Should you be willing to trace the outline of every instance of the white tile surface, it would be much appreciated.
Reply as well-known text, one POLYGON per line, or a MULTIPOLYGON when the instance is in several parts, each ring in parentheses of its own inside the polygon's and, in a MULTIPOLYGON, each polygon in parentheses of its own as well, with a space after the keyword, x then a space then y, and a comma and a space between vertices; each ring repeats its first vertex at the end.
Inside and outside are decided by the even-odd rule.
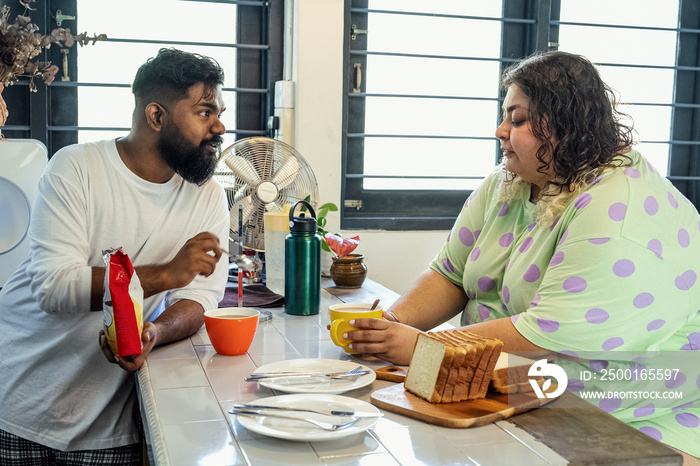
POLYGON ((505 465, 534 466, 549 465, 550 463, 518 441, 509 441, 511 442, 497 443, 474 444, 460 447, 463 453, 480 466, 501 466, 505 465))
MULTIPOLYGON (((401 464, 410 465, 474 465, 465 454, 443 437, 433 435, 431 426, 425 425, 417 427, 389 429, 380 432, 374 431, 373 434, 377 434, 379 440, 401 464)), ((502 464, 520 464, 516 462, 502 464)))
POLYGON ((152 385, 154 389, 176 388, 187 387, 208 387, 209 383, 197 358, 188 358, 186 359, 149 359, 149 369, 152 380, 152 385))
POLYGON ((173 466, 212 465, 222 466, 243 465, 247 464, 237 444, 226 427, 224 420, 172 424, 164 426, 164 430, 169 458, 173 466))
POLYGON ((211 388, 207 387, 195 387, 175 389, 167 389, 155 390, 155 399, 160 417, 160 420, 163 425, 170 424, 201 421, 213 421, 222 419, 223 414, 211 388))

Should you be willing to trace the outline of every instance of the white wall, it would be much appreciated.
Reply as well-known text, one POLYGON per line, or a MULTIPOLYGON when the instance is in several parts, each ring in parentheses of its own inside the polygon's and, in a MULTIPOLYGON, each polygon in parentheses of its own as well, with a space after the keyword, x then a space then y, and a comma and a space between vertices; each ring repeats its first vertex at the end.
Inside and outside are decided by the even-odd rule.
MULTIPOLYGON (((293 0, 294 6, 292 79, 295 83, 295 112, 294 145, 311 165, 319 185, 320 203, 333 202, 340 206, 342 119, 344 0, 293 0)), ((361 242, 356 252, 364 254, 369 277, 401 294, 425 268, 441 246, 447 235, 448 231, 412 232, 373 231, 341 231, 344 236, 360 235, 361 242)), ((328 231, 338 231, 340 223, 339 214, 330 213, 328 217, 328 231)))

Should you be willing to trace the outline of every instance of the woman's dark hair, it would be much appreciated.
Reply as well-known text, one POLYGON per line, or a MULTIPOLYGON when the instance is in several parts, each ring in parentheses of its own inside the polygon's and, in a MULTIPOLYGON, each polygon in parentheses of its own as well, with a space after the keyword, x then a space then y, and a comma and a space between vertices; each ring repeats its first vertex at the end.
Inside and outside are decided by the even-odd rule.
POLYGON ((151 102, 168 103, 188 98, 188 89, 192 86, 203 82, 206 90, 211 92, 219 85, 224 83, 224 71, 214 59, 194 53, 190 53, 171 48, 161 48, 156 57, 151 58, 138 69, 132 87, 132 91, 136 98, 137 106, 144 106, 151 102))
POLYGON ((580 182, 591 182, 590 175, 602 167, 609 165, 616 156, 624 154, 631 146, 633 129, 619 120, 626 115, 616 110, 617 103, 613 91, 602 80, 597 70, 591 62, 582 56, 559 51, 537 53, 511 66, 504 71, 500 84, 504 90, 516 84, 529 100, 528 118, 534 136, 543 141, 536 155, 539 161, 538 172, 544 172, 550 168, 550 163, 543 157, 551 152, 551 166, 555 178, 549 183, 559 187, 559 191, 568 190, 580 182))

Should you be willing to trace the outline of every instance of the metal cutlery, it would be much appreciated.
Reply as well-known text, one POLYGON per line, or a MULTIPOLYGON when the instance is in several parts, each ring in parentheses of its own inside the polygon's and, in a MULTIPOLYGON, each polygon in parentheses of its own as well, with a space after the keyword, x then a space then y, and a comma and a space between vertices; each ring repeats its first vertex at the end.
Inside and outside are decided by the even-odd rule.
POLYGON ((322 429, 330 431, 337 431, 348 427, 356 423, 360 418, 352 418, 351 420, 339 423, 325 422, 309 418, 304 418, 292 416, 287 416, 280 414, 261 413, 257 411, 249 411, 245 410, 231 409, 228 413, 239 415, 244 415, 257 417, 261 416, 277 418, 310 423, 322 429))
MULTIPOLYGON (((306 412, 329 416, 337 416, 361 418, 369 418, 382 417, 383 413, 359 413, 352 411, 333 410, 327 411, 323 411, 311 409, 276 406, 272 406, 249 404, 237 404, 233 406, 234 410, 253 410, 258 411, 268 410, 294 412, 306 412)), ((259 414, 263 415, 265 414, 261 413, 259 414)))
POLYGON ((250 376, 243 379, 246 381, 255 381, 269 379, 293 377, 326 377, 332 379, 336 379, 356 377, 362 375, 369 374, 372 370, 363 370, 361 365, 350 371, 328 372, 285 372, 255 373, 250 374, 250 376))

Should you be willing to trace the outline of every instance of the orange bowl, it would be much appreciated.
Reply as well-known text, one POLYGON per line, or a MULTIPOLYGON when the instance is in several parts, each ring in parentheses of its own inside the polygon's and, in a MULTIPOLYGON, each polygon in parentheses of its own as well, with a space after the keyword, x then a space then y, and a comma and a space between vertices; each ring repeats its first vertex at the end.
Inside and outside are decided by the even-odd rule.
POLYGON ((245 354, 249 348, 256 333, 259 319, 259 311, 251 308, 232 307, 210 310, 205 312, 204 317, 206 329, 211 342, 215 350, 218 354, 230 356, 245 354))

